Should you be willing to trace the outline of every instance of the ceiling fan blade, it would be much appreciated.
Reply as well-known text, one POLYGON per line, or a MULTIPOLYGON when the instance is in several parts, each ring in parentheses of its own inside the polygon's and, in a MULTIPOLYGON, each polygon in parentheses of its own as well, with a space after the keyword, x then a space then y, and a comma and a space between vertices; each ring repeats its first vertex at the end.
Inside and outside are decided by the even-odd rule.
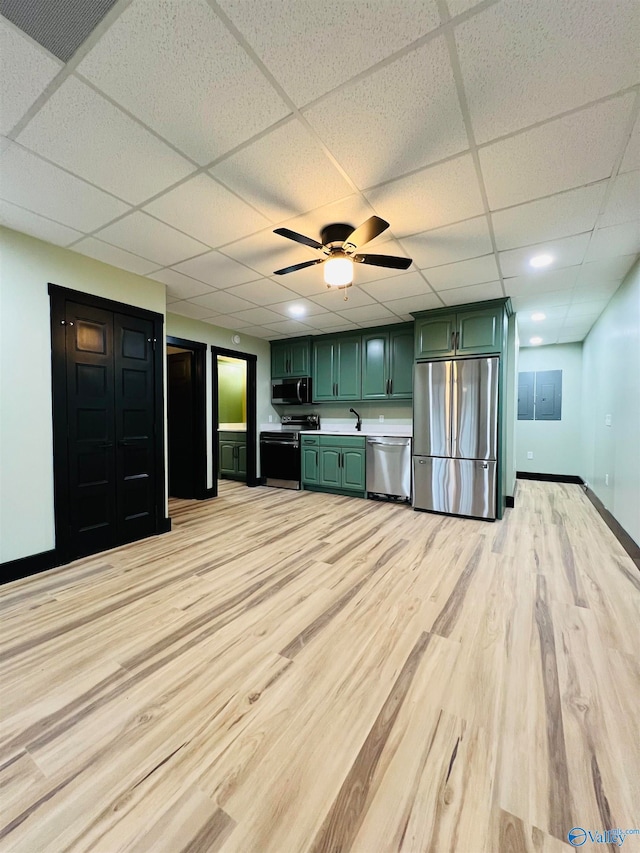
POLYGON ((315 249, 321 249, 323 248, 322 244, 315 240, 286 228, 279 228, 274 230, 274 233, 308 246, 315 249))
POLYGON ((412 259, 394 256, 371 254, 355 255, 353 259, 355 262, 373 265, 395 269, 399 269, 406 270, 412 264, 412 259))
POLYGON ((348 251, 353 251, 372 240, 384 231, 389 227, 389 223, 377 216, 372 216, 358 227, 348 236, 343 244, 343 250, 348 251))
POLYGON ((273 272, 274 275, 283 275, 289 273, 314 265, 324 262, 325 258, 320 258, 318 259, 299 263, 273 272))

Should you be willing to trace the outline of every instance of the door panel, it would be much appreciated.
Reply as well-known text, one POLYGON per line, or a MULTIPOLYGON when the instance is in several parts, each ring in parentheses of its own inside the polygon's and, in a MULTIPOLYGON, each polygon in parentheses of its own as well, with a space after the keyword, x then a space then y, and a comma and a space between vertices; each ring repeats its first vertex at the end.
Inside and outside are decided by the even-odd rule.
POLYGON ((342 451, 342 487, 348 489, 352 489, 360 491, 365 491, 365 451, 360 449, 346 449, 342 451))
POLYGON ((361 337, 344 339, 338 341, 337 370, 336 379, 338 387, 338 393, 335 399, 356 400, 361 398, 361 337))
POLYGON ((167 356, 167 388, 169 481, 169 494, 174 497, 195 498, 194 414, 193 371, 194 352, 181 352, 167 356))
POLYGON ((117 450, 116 459, 118 522, 120 541, 127 541, 154 534, 157 525, 156 512, 154 394, 154 358, 153 323, 149 320, 114 313, 114 348, 116 431, 117 450))
POLYGON ((386 334, 363 335, 362 341, 363 351, 362 380, 362 399, 386 399, 387 395, 388 373, 387 367, 388 361, 388 338, 386 334))
POLYGON ((460 515, 465 515, 482 518, 495 518, 496 510, 496 463, 492 461, 450 459, 431 457, 414 457, 414 499, 413 504, 415 508, 460 515))
POLYGON ((219 469, 220 475, 235 475, 235 442, 222 440, 221 439, 219 447, 219 469))
POLYGON ((292 376, 309 376, 309 345, 308 341, 299 341, 291 344, 290 351, 290 372, 292 376))
POLYGON ((391 332, 389 346, 389 374, 391 382, 390 387, 390 397, 395 398, 410 398, 412 394, 413 356, 414 339, 413 330, 398 332, 391 332))
POLYGON ((320 448, 320 484, 326 486, 337 488, 341 487, 340 450, 332 448, 320 448))
POLYGON ((318 401, 325 400, 331 400, 335 398, 334 391, 335 378, 334 377, 334 366, 335 350, 336 344, 332 341, 320 341, 314 344, 314 368, 313 375, 314 379, 313 392, 313 399, 318 401))
POLYGON ((72 556, 80 556, 109 548, 116 539, 116 496, 114 372, 113 359, 113 318, 110 312, 72 302, 66 304, 65 345, 67 384, 67 418, 69 536, 72 543, 72 556))
POLYGON ((482 358, 476 359, 457 360, 453 362, 452 431, 452 457, 465 459, 496 459, 497 445, 497 406, 499 358, 482 358))
POLYGON ((414 387, 414 431, 413 445, 415 455, 434 456, 451 456, 451 383, 452 361, 441 361, 416 363, 414 387))
POLYGON ((239 442, 237 445, 236 457, 237 465, 237 473, 241 478, 246 477, 247 469, 246 459, 247 453, 246 443, 239 442))
POLYGON ((426 317, 418 319, 415 326, 415 358, 447 357, 455 353, 454 336, 456 325, 456 315, 454 314, 430 318, 426 317))
POLYGON ((302 480, 307 483, 316 484, 319 482, 318 466, 318 459, 319 451, 318 447, 302 447, 302 480))
POLYGON ((462 312, 458 315, 458 326, 459 330, 457 348, 458 354, 476 354, 501 351, 501 320, 503 313, 502 307, 462 312))

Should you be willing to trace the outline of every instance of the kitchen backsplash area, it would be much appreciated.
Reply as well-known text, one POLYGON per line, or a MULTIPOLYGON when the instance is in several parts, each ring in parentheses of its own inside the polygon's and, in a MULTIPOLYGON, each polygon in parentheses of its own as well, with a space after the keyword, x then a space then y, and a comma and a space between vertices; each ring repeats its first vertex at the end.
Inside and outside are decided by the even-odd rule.
MULTIPOLYGON (((374 432, 387 432, 387 434, 411 434, 412 426, 412 403, 385 403, 364 401, 359 402, 329 403, 318 403, 307 406, 274 406, 280 418, 284 415, 297 415, 314 412, 320 415, 322 430, 331 429, 342 432, 355 432, 356 416, 350 413, 348 409, 353 408, 359 413, 362 420, 363 431, 374 432)), ((274 424, 263 426, 264 429, 273 428, 274 424)))

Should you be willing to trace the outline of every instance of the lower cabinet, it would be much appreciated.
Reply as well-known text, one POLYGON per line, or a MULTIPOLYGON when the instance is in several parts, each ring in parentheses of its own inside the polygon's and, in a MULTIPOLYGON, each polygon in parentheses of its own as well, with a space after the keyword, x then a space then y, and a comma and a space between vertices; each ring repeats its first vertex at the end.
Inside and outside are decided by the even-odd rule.
POLYGON ((246 433, 238 432, 219 432, 219 477, 229 479, 245 480, 247 472, 246 459, 246 433))
POLYGON ((302 461, 302 483, 304 488, 310 487, 322 491, 364 496, 366 488, 365 475, 365 464, 366 454, 364 437, 333 435, 303 436, 301 445, 302 461))

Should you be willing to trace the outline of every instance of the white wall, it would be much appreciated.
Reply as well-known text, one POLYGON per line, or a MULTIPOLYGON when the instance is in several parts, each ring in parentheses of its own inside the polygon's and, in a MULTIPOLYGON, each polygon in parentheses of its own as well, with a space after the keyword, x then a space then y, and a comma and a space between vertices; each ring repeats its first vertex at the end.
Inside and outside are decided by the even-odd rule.
POLYGON ((640 545, 640 262, 638 260, 588 335, 583 346, 583 406, 582 410, 584 455, 583 476, 606 507, 635 541, 640 545), (605 424, 606 415, 611 415, 611 427, 605 424))
POLYGON ((551 474, 583 476, 582 440, 582 343, 521 348, 519 354, 518 371, 562 370, 562 412, 560 421, 532 421, 516 420, 516 467, 518 471, 551 474), (533 452, 533 459, 527 459, 527 451, 533 452))
MULTIPOLYGON (((51 550, 55 545, 54 530, 50 310, 48 283, 54 284, 164 314, 166 302, 164 285, 0 226, 0 563, 51 550)), ((232 332, 170 314, 166 323, 169 334, 248 352, 258 355, 258 422, 276 412, 270 407, 269 364, 269 343, 243 335, 237 348, 231 342, 232 332)))

